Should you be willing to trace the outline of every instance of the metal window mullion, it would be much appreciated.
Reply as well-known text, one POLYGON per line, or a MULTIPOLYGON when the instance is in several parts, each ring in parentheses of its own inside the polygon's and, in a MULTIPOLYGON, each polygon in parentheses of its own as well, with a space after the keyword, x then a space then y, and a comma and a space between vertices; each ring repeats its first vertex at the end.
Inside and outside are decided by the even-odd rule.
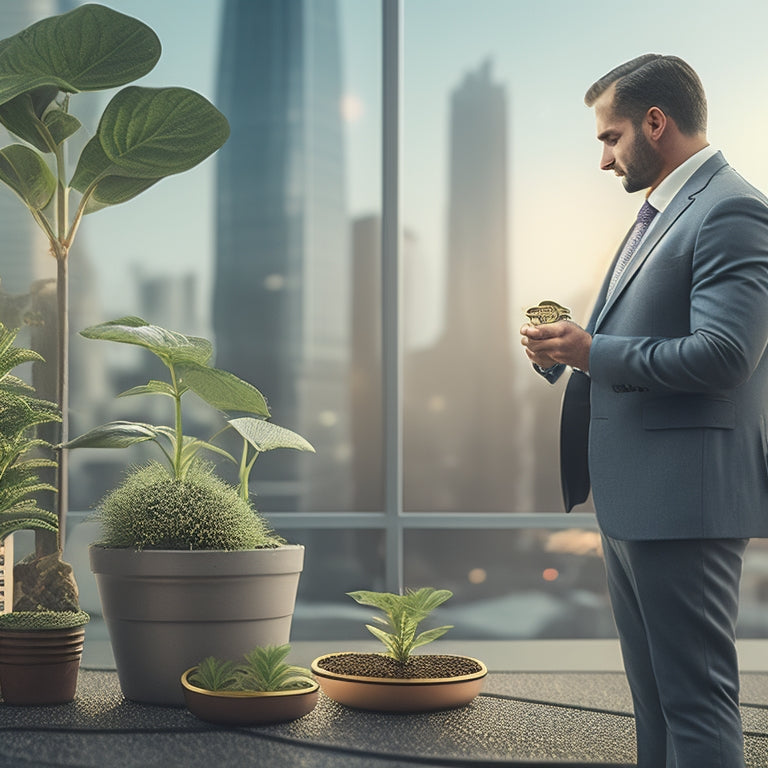
MULTIPOLYGON (((561 512, 553 513, 481 513, 468 511, 444 513, 403 513, 398 516, 400 531, 411 529, 475 530, 480 529, 489 531, 531 529, 558 530, 573 528, 588 530, 597 530, 597 521, 595 515, 589 512, 574 512, 566 515, 561 512)), ((384 512, 294 512, 268 513, 269 520, 278 530, 287 529, 387 530, 389 516, 384 512)))
POLYGON ((382 361, 384 422, 385 500, 385 587, 388 591, 401 592, 403 587, 402 466, 402 361, 400 238, 400 201, 399 186, 400 168, 401 42, 402 0, 382 0, 382 190, 381 239, 382 285, 382 361))

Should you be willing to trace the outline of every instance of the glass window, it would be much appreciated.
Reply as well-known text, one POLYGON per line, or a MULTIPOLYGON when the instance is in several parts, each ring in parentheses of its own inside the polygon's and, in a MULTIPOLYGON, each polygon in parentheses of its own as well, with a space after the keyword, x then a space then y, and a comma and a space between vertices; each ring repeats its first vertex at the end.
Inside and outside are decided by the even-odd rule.
POLYGON ((527 528, 523 530, 486 531, 482 530, 409 530, 405 537, 405 581, 413 587, 436 584, 453 592, 453 597, 439 609, 439 623, 452 624, 451 639, 497 639, 616 637, 608 600, 599 534, 593 530, 571 529, 557 531, 527 528))
MULTIPOLYGON (((383 306, 382 228, 387 222, 382 200, 384 82, 394 82, 382 63, 386 2, 362 0, 111 0, 110 6, 148 22, 164 45, 160 63, 141 83, 146 86, 183 85, 205 94, 229 117, 233 135, 222 150, 190 172, 164 180, 132 201, 86 217, 71 256, 71 434, 116 417, 166 422, 172 417, 163 399, 113 397, 155 375, 149 355, 80 338, 76 332, 87 325, 129 314, 215 342, 217 364, 253 382, 267 397, 275 422, 302 433, 316 446, 316 455, 274 451, 259 458, 252 479, 256 505, 285 537, 308 547, 295 624, 296 639, 365 638, 366 613, 344 595, 348 590, 435 586, 456 592, 442 612, 458 638, 613 637, 591 505, 569 519, 561 514, 557 447, 561 382, 549 387, 531 372, 516 338, 526 307, 548 298, 569 305, 577 322, 586 321, 598 284, 640 203, 600 168, 593 116, 581 99, 591 81, 633 53, 648 50, 678 52, 700 72, 711 103, 710 139, 751 182, 768 191, 768 157, 757 94, 768 81, 762 33, 768 22, 768 6, 756 0, 722 4, 651 0, 646 9, 667 21, 637 29, 631 5, 611 7, 611 28, 633 30, 631 53, 625 35, 605 35, 605 6, 593 0, 527 3, 504 0, 408 0, 399 4, 403 35, 400 79, 398 292, 383 306), (401 361, 402 392, 394 393, 383 360, 401 361), (381 315, 398 310, 399 334, 386 328, 381 315), (401 413, 384 411, 393 397, 401 413), (710 55, 716 28, 718 57, 710 55), (749 72, 750 89, 737 88, 749 72)), ((0 254, 0 320, 26 327, 21 339, 51 356, 53 261, 32 222, 9 191, 0 189, 0 213, 5 245, 0 254)), ((74 451, 70 458, 70 507, 73 528, 132 463, 157 455, 150 445, 126 451, 74 451)), ((768 638, 768 544, 753 541, 746 558, 740 634, 768 638)), ((76 0, 15 3, 0 19, 2 38, 43 16, 71 9, 76 0)), ((89 137, 110 94, 76 94, 70 102, 89 137)), ((190 399, 187 425, 194 434, 210 436, 219 423, 208 409, 190 399)), ((84 552, 74 553, 82 592, 95 601, 84 552)), ((29 549, 25 536, 17 537, 17 554, 29 549)))

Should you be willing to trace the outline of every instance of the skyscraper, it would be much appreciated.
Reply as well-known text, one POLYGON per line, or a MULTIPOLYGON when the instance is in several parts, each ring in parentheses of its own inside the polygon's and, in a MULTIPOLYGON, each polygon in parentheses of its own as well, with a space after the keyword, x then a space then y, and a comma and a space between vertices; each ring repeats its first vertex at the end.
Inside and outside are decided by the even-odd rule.
POLYGON ((504 85, 493 81, 489 62, 466 75, 450 96, 448 199, 446 230, 446 289, 442 332, 432 347, 408 352, 405 364, 404 483, 405 507, 410 510, 510 512, 515 500, 515 414, 513 401, 507 245, 507 101, 504 85))
POLYGON ((266 395, 275 422, 299 431, 318 447, 318 456, 306 457, 283 451, 261 457, 254 472, 257 479, 263 467, 271 479, 283 480, 282 490, 258 482, 259 495, 270 509, 294 508, 310 487, 312 508, 339 508, 346 504, 340 495, 350 484, 339 479, 348 472, 349 242, 344 180, 345 174, 340 107, 342 86, 337 0, 225 0, 217 103, 231 123, 232 135, 218 155, 216 255, 213 312, 217 364, 251 382, 266 395))

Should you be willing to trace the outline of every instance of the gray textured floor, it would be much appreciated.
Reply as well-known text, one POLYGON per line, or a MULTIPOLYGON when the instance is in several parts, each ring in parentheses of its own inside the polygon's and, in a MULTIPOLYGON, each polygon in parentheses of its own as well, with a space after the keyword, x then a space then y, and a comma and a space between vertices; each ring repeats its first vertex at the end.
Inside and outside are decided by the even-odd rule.
MULTIPOLYGON (((257 728, 222 729, 200 722, 185 710, 134 704, 122 698, 114 671, 81 670, 77 701, 64 706, 32 708, 0 707, 0 764, 1 768, 60 767, 191 768, 227 764, 273 768, 396 768, 408 766, 496 766, 586 765, 631 766, 634 760, 634 730, 628 690, 623 675, 614 673, 492 673, 487 677, 483 692, 468 708, 424 715, 384 715, 348 710, 322 696, 315 711, 293 723, 257 728)), ((746 674, 743 681, 743 707, 749 768, 768 767, 768 675, 746 674)))

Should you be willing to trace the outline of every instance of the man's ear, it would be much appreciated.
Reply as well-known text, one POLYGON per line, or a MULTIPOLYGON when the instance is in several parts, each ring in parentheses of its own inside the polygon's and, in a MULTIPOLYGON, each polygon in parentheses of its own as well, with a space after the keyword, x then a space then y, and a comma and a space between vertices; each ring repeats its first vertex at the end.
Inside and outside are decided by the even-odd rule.
POLYGON ((643 126, 647 138, 654 141, 658 141, 664 133, 668 123, 669 119, 665 113, 660 108, 653 106, 647 112, 644 119, 643 126))

